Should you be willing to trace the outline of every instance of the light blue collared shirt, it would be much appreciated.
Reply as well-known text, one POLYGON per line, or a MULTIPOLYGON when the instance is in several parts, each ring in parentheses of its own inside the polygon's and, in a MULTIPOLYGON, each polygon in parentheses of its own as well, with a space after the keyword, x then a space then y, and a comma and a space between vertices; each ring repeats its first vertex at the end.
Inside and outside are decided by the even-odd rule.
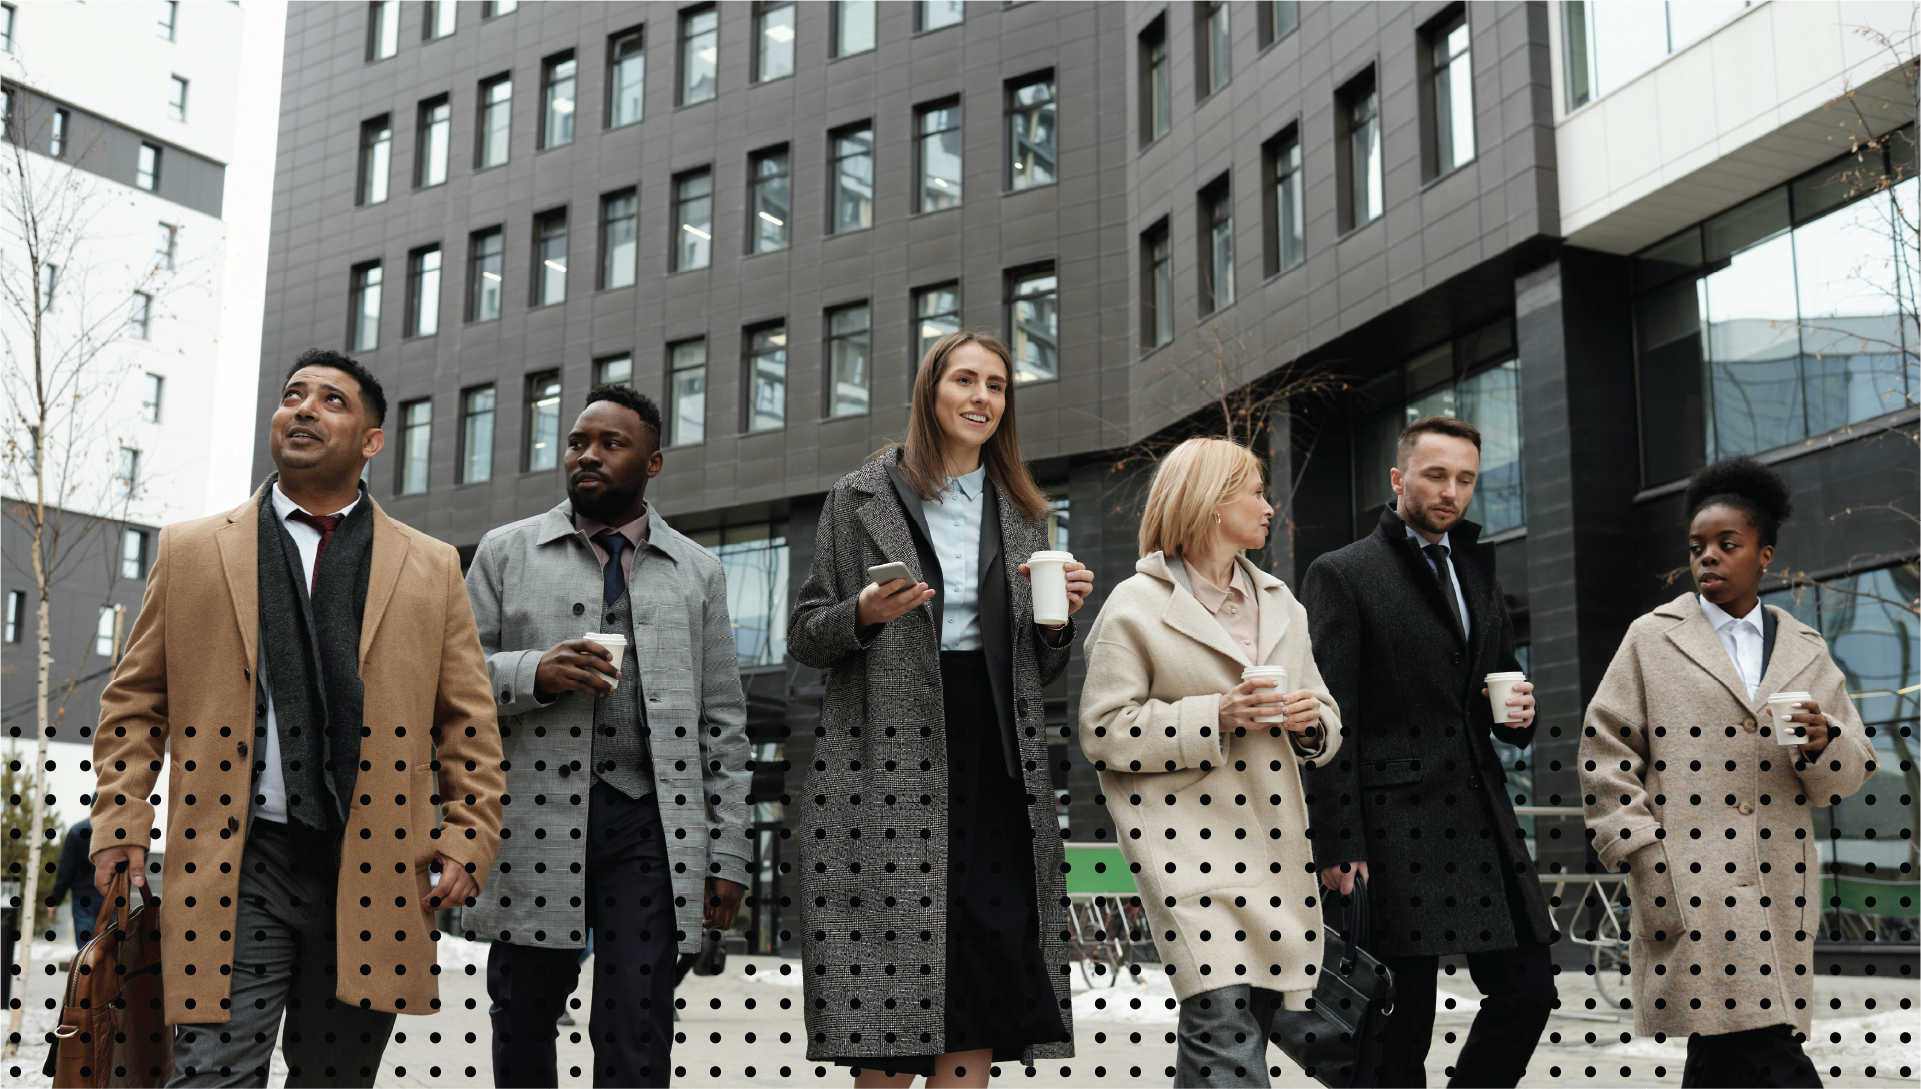
POLYGON ((980 650, 983 646, 978 610, 979 559, 985 473, 984 465, 971 473, 950 479, 937 500, 922 506, 932 546, 939 562, 944 586, 943 622, 939 649, 946 651, 980 650))
MULTIPOLYGON (((1463 629, 1464 636, 1470 635, 1470 621, 1461 586, 1452 558, 1452 550, 1447 533, 1437 543, 1448 550, 1446 562, 1449 568, 1449 578, 1453 586, 1463 629)), ((1424 549, 1430 543, 1411 527, 1404 527, 1407 536, 1415 539, 1417 547, 1424 549)), ((1438 578, 1439 572, 1434 562, 1423 553, 1423 558, 1427 559, 1431 570, 1438 578)))

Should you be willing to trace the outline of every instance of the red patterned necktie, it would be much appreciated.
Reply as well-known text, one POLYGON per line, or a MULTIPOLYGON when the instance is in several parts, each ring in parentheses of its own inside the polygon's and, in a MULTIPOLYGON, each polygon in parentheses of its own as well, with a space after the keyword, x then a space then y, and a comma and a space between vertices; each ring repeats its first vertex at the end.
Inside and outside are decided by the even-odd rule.
POLYGON ((320 538, 315 554, 313 570, 310 574, 310 595, 313 586, 317 581, 318 566, 332 536, 346 516, 341 514, 317 516, 297 508, 287 516, 289 521, 297 521, 310 526, 319 532, 320 538))

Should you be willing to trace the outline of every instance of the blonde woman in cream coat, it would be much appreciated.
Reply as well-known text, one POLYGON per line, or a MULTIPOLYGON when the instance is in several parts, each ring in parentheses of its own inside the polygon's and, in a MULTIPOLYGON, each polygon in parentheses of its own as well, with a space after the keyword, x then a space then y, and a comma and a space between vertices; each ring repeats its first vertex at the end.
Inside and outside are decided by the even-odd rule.
POLYGON ((1099 772, 1105 799, 1181 1008, 1175 1085, 1268 1085, 1265 1049, 1274 1010, 1305 1008, 1321 958, 1320 919, 1300 766, 1332 757, 1340 745, 1339 717, 1313 659, 1305 610, 1284 584, 1248 562, 1241 552, 1266 544, 1273 509, 1265 500, 1260 462, 1245 448, 1224 440, 1195 438, 1162 459, 1144 512, 1136 573, 1113 590, 1088 636, 1080 729, 1082 747, 1099 772), (1255 664, 1287 668, 1286 691, 1269 680, 1242 681, 1242 671, 1255 664), (1284 723, 1255 721, 1281 713, 1284 723))

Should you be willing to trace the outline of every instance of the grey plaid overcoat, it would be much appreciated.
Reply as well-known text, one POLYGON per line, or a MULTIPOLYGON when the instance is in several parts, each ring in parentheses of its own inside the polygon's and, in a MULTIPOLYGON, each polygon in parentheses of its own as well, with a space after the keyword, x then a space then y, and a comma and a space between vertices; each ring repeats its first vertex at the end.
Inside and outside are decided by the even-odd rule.
MULTIPOLYGON (((855 609, 870 566, 898 560, 920 578, 921 567, 905 513, 887 471, 889 452, 842 478, 828 494, 821 514, 812 569, 798 596, 789 626, 788 651, 798 661, 823 670, 825 689, 814 754, 802 793, 801 903, 808 1059, 944 1054, 946 880, 948 869, 948 769, 938 637, 931 609, 925 605, 889 623, 865 645, 857 637, 855 609)), ((1072 1033, 1064 862, 1049 771, 1041 689, 1064 672, 1071 649, 1049 647, 1035 636, 1030 585, 1016 568, 1045 544, 1045 525, 1028 520, 1001 494, 998 501, 1012 650, 1013 701, 1033 839, 1041 950, 1068 1033, 1072 1033)), ((1029 1046, 1022 1061, 1072 1056, 1072 1042, 1029 1046)))
MULTIPOLYGON (((490 939, 519 945, 576 948, 584 947, 584 882, 594 700, 574 692, 544 703, 534 695, 535 670, 543 653, 559 642, 601 629, 602 573, 591 543, 573 525, 570 501, 546 512, 493 530, 482 538, 466 579, 497 704, 507 781, 501 848, 481 897, 462 915, 466 928, 490 939)), ((647 711, 655 785, 668 847, 680 952, 699 951, 705 878, 712 875, 748 885, 749 863, 745 711, 721 565, 714 556, 670 527, 650 502, 648 546, 635 556, 629 579, 636 652, 647 711)))

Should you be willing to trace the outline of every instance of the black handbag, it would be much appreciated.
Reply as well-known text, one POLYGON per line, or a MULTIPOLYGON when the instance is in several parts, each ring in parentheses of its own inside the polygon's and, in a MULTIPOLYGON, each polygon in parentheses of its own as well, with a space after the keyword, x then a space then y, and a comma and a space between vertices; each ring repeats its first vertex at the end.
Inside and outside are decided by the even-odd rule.
POLYGON ((1365 881, 1357 874, 1347 908, 1347 924, 1343 934, 1325 927, 1321 931, 1325 945, 1323 962, 1308 1011, 1275 1010, 1270 1038, 1311 1077, 1334 1089, 1373 1086, 1380 1059, 1380 1037, 1395 1004, 1394 972, 1364 950, 1371 939, 1371 918, 1365 881))

